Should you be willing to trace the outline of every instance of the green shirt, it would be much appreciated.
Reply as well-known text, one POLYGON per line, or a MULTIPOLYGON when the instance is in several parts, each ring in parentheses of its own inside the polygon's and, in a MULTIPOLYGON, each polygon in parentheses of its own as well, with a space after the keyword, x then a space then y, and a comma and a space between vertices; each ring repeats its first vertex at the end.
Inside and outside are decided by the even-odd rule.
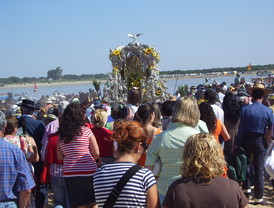
POLYGON ((161 170, 160 176, 158 180, 158 189, 159 193, 165 196, 169 185, 175 180, 181 177, 180 170, 182 163, 183 148, 189 136, 203 132, 208 132, 208 128, 204 122, 200 120, 196 127, 191 127, 184 124, 178 122, 174 123, 170 123, 167 130, 155 136, 150 145, 148 149, 146 160, 146 166, 152 166, 155 164, 156 160, 160 159, 162 165, 161 170))

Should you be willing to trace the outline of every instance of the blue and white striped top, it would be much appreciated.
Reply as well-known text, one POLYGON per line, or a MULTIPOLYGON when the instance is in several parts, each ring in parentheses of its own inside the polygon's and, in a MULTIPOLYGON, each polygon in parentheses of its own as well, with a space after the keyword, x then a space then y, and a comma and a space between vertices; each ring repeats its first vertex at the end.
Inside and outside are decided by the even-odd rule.
MULTIPOLYGON (((146 207, 146 202, 147 192, 156 182, 156 181, 151 171, 145 168, 143 168, 136 173, 128 182, 123 189, 118 199, 113 207, 146 207)), ((103 165, 94 175, 93 183, 94 187, 95 197, 97 203, 99 207, 103 207, 103 206, 109 195, 112 190, 119 180, 125 173, 129 168, 135 165, 135 163, 129 162, 114 162, 116 163, 111 163, 103 165)))

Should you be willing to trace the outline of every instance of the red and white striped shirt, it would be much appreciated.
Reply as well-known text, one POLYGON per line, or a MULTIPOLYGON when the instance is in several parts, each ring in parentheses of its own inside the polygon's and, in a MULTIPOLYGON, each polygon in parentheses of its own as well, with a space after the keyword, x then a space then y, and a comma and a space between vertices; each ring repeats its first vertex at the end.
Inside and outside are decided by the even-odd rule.
POLYGON ((63 177, 85 176, 90 176, 94 174, 97 168, 97 164, 90 152, 90 142, 89 142, 91 135, 93 135, 92 131, 88 128, 84 126, 82 126, 82 135, 78 135, 74 137, 74 139, 70 142, 66 144, 65 145, 63 141, 59 142, 60 143, 60 147, 64 155, 63 166, 63 177))

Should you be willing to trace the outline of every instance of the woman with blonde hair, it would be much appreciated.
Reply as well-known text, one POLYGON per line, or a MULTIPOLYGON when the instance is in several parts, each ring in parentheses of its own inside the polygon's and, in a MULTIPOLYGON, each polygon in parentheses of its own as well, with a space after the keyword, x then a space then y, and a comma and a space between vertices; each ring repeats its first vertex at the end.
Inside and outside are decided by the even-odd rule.
POLYGON ((96 173, 93 178, 93 183, 96 201, 98 203, 98 207, 142 207, 155 208, 159 207, 156 181, 151 171, 147 169, 136 166, 136 164, 144 151, 146 151, 147 147, 148 132, 142 124, 136 121, 127 121, 129 122, 122 123, 113 134, 113 139, 118 143, 117 156, 115 162, 102 165, 102 166, 96 173), (127 181, 119 193, 117 193, 116 184, 120 183, 120 179, 129 173, 132 169, 137 167, 137 170, 132 175, 123 181, 127 181), (114 196, 115 200, 111 200, 109 199, 114 196))
POLYGON ((108 117, 107 112, 103 109, 98 109, 93 113, 92 120, 92 124, 95 126, 91 129, 96 139, 97 143, 99 147, 100 157, 102 163, 110 162, 113 161, 113 155, 114 151, 113 140, 111 139, 113 132, 113 131, 107 129, 105 126, 107 122, 108 117))
POLYGON ((200 114, 198 106, 196 100, 189 97, 184 97, 177 100, 175 104, 175 108, 173 112, 171 122, 168 127, 165 131, 155 136, 150 145, 147 154, 146 162, 145 164, 149 169, 153 170, 156 161, 160 161, 161 165, 161 169, 160 174, 158 181, 158 187, 160 199, 161 203, 163 200, 169 185, 176 179, 180 178, 180 168, 182 163, 181 159, 186 140, 189 136, 203 132, 208 132, 207 126, 204 122, 200 120, 200 114))
POLYGON ((201 133, 189 137, 185 145, 183 156, 183 162, 181 170, 181 174, 182 178, 176 180, 170 185, 164 200, 163 205, 164 208, 181 207, 189 207, 193 208, 198 207, 226 207, 228 208, 245 207, 249 202, 240 188, 238 183, 234 181, 221 176, 224 172, 223 168, 226 164, 224 157, 221 151, 221 147, 212 134, 205 133, 201 133))

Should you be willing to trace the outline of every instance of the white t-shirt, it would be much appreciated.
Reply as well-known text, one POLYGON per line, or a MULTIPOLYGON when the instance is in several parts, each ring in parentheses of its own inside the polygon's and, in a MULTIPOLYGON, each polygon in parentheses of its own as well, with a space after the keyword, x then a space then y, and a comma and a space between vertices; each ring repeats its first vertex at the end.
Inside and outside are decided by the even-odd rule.
POLYGON ((223 109, 215 104, 212 104, 211 106, 213 109, 215 115, 217 119, 219 119, 223 124, 224 122, 224 113, 223 109))

